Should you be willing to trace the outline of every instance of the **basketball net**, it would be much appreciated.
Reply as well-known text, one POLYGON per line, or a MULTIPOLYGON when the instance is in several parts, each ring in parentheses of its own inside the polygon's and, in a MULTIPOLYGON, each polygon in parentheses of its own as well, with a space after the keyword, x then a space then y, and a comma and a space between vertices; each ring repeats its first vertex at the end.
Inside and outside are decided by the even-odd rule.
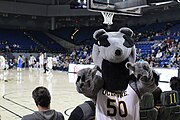
POLYGON ((102 14, 104 18, 104 20, 103 24, 112 25, 113 23, 113 19, 114 13, 113 12, 101 11, 102 14))

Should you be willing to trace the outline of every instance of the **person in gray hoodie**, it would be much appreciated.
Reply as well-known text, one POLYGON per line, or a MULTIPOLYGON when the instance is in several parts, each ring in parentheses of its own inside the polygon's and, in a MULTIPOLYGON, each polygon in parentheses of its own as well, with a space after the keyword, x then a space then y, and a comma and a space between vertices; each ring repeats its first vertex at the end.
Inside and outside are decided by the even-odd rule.
POLYGON ((60 112, 58 112, 54 110, 50 109, 51 96, 47 88, 43 87, 38 87, 32 92, 32 96, 35 102, 38 109, 38 111, 36 111, 32 114, 31 114, 24 116, 23 116, 22 120, 64 120, 64 117, 62 113, 60 112))

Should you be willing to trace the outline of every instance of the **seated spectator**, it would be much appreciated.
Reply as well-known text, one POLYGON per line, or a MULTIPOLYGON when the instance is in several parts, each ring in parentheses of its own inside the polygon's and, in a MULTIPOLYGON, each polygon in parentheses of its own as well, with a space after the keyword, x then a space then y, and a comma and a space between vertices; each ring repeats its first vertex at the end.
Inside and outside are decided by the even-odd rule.
MULTIPOLYGON (((160 87, 158 87, 157 88, 152 92, 154 99, 154 103, 155 107, 162 105, 161 104, 161 100, 160 99, 162 91, 160 87)), ((153 73, 154 79, 155 77, 155 84, 158 86, 159 84, 160 74, 156 71, 153 72, 157 72, 155 73, 157 74, 153 73)))
POLYGON ((159 106, 161 103, 160 97, 162 92, 161 88, 159 87, 158 87, 152 92, 154 99, 154 104, 155 106, 159 106))
POLYGON ((178 93, 178 98, 179 96, 178 100, 179 99, 178 101, 178 105, 180 105, 180 78, 176 77, 172 77, 170 80, 170 85, 171 89, 177 91, 178 93))
POLYGON ((49 91, 44 87, 38 87, 32 92, 32 96, 35 102, 38 109, 39 110, 33 113, 34 114, 27 115, 22 118, 22 120, 64 120, 64 115, 63 117, 62 113, 56 111, 51 109, 50 108, 51 97, 49 91))
POLYGON ((156 58, 159 59, 162 57, 162 53, 159 49, 157 55, 156 53, 156 58))
POLYGON ((72 111, 70 116, 68 120, 95 120, 95 105, 93 101, 85 101, 84 103, 79 105, 72 111))
POLYGON ((180 78, 176 77, 172 77, 170 80, 170 86, 172 90, 180 91, 180 78))

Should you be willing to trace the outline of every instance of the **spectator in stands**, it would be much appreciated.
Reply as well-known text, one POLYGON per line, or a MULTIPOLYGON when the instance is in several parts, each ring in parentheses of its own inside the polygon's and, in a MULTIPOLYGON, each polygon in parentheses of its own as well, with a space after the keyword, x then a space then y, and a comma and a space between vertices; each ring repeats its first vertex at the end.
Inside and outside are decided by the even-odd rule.
POLYGON ((162 57, 162 53, 159 49, 158 52, 156 55, 156 59, 158 59, 158 60, 162 57))
POLYGON ((176 77, 172 77, 170 80, 170 86, 172 90, 174 90, 178 92, 178 97, 179 101, 178 105, 180 105, 180 78, 176 77))
POLYGON ((7 44, 5 48, 6 48, 6 52, 10 52, 11 51, 9 45, 7 44))
POLYGON ((177 35, 178 36, 180 36, 180 32, 178 30, 177 35))
MULTIPOLYGON (((160 97, 162 92, 161 88, 159 87, 158 87, 152 92, 154 99, 154 104, 155 106, 159 106, 161 103, 160 97)), ((157 87, 159 84, 160 74, 155 71, 156 73, 157 74, 153 73, 154 79, 155 77, 155 83, 157 87)))
POLYGON ((176 77, 172 77, 170 80, 170 86, 172 90, 174 90, 179 91, 180 89, 180 78, 176 77))
POLYGON ((91 57, 92 49, 91 51, 92 47, 90 46, 85 46, 81 47, 82 48, 72 50, 70 53, 66 53, 64 54, 60 53, 57 57, 57 69, 59 70, 66 71, 68 70, 68 66, 70 63, 75 64, 90 64, 94 61, 92 61, 92 55, 91 57))
POLYGON ((161 88, 159 87, 158 87, 152 92, 154 99, 154 104, 155 106, 159 106, 161 103, 160 97, 162 92, 161 88))
POLYGON ((172 41, 169 36, 166 40, 165 38, 165 42, 169 44, 173 43, 172 42, 172 41))
POLYGON ((32 96, 35 102, 38 109, 39 110, 33 113, 34 114, 27 115, 22 118, 22 120, 64 120, 64 118, 63 114, 54 110, 50 109, 51 96, 50 95, 49 90, 44 87, 38 87, 32 92, 32 96))

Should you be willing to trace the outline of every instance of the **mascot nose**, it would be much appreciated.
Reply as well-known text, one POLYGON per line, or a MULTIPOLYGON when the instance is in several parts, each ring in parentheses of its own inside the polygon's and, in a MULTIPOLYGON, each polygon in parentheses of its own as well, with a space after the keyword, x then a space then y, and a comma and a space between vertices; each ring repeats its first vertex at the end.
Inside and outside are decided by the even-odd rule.
POLYGON ((122 55, 121 54, 121 49, 120 51, 119 49, 115 51, 115 55, 118 56, 122 55))

